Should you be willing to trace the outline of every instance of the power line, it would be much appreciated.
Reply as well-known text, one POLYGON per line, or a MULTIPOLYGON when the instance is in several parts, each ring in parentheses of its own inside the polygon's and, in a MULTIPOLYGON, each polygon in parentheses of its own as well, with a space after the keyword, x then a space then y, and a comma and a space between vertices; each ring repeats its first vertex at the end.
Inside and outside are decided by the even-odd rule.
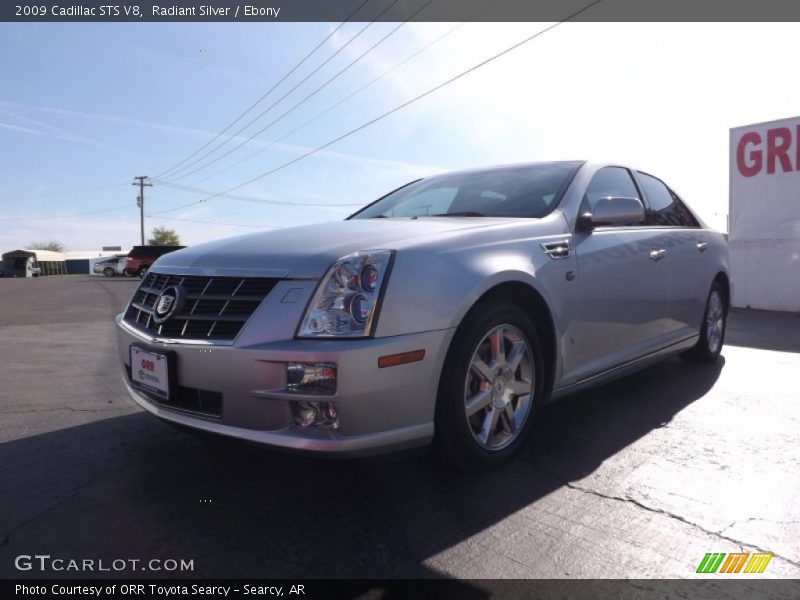
POLYGON ((240 134, 266 114, 307 81, 334 58, 365 32, 370 27, 399 0, 395 0, 382 10, 381 13, 359 31, 305 77, 263 111, 257 115, 246 124, 201 156, 173 172, 173 177, 198 163, 214 153, 240 134))
POLYGON ((270 128, 309 100, 342 75, 372 51, 433 2, 433 0, 429 0, 421 6, 404 21, 398 24, 386 34, 343 68, 290 108, 274 119, 265 126, 232 148, 208 162, 178 176, 175 180, 183 179, 216 163, 250 142, 261 135, 270 128))
POLYGON ((454 82, 548 32, 552 30, 602 2, 604 0, 595 0, 560 21, 541 30, 467 69, 456 75, 378 116, 319 146, 291 160, 281 164, 244 182, 222 192, 216 193, 192 203, 183 206, 179 208, 207 202, 223 194, 227 194, 266 177, 292 165, 329 147, 376 123, 454 82))
POLYGON ((274 91, 279 86, 291 76, 300 67, 338 32, 369 0, 364 0, 346 19, 335 28, 270 88, 260 97, 210 140, 191 154, 171 167, 160 173, 155 177, 161 177, 180 166, 198 154, 203 150, 215 142, 221 136, 230 129, 274 91))
POLYGON ((47 220, 51 220, 97 214, 119 210, 132 207, 129 202, 127 204, 115 207, 84 212, 75 213, 63 215, 41 216, 38 215, 25 217, 0 217, 0 220, 9 221, 18 221, 31 220, 36 221, 47 220))
POLYGON ((163 220, 187 222, 219 225, 226 226, 242 227, 264 229, 281 229, 292 225, 280 226, 273 226, 238 223, 230 223, 198 219, 191 219, 172 217, 166 217, 147 214, 148 218, 160 219, 163 220))
POLYGON ((278 227, 273 226, 257 225, 249 224, 227 223, 213 221, 193 219, 175 218, 158 216, 151 214, 147 214, 148 218, 160 219, 165 220, 197 223, 208 224, 212 224, 224 226, 245 227, 263 229, 278 229, 278 227))
POLYGON ((0 202, 10 202, 30 200, 45 197, 61 195, 66 195, 112 188, 115 187, 119 187, 127 185, 127 183, 116 183, 105 185, 85 188, 63 191, 47 192, 40 194, 10 198, 6 198, 0 199, 0 202))
MULTIPOLYGON (((261 204, 265 204, 281 206, 294 206, 324 208, 332 208, 345 207, 350 208, 363 206, 363 203, 334 203, 285 201, 235 194, 225 194, 224 197, 236 200, 261 204)), ((202 195, 207 195, 215 193, 213 191, 168 182, 157 182, 157 184, 187 192, 202 195)), ((152 212, 153 215, 161 214, 178 210, 197 204, 197 202, 190 202, 179 206, 152 212)))
POLYGON ((300 125, 269 143, 268 145, 248 155, 226 167, 208 176, 198 180, 198 184, 218 176, 228 171, 242 163, 266 151, 278 143, 286 139, 340 106, 358 94, 371 86, 397 69, 403 66, 420 54, 464 26, 468 22, 461 22, 401 61, 379 75, 364 85, 340 100, 331 106, 300 125))
MULTIPOLYGON (((362 203, 333 203, 311 202, 304 202, 284 201, 264 198, 260 197, 237 194, 226 194, 227 197, 234 199, 264 204, 272 204, 284 206, 324 207, 345 207, 362 206, 362 203)), ((164 182, 163 185, 180 190, 198 194, 205 194, 214 193, 212 191, 180 184, 176 184, 169 182, 164 182)))

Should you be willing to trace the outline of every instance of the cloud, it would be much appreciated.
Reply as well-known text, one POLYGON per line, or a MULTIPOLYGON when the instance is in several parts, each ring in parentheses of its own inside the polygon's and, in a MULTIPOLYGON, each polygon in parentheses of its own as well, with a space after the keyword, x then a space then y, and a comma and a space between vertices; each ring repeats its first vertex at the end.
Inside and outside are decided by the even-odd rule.
MULTIPOLYGON (((15 129, 29 133, 48 136, 53 138, 96 147, 116 152, 130 156, 138 156, 129 152, 91 138, 70 132, 47 123, 28 117, 6 111, 0 111, 1 113, 24 122, 36 125, 40 128, 39 130, 17 127, 15 129)), ((1 106, 7 103, 0 103, 1 106)), ((15 126, 7 126, 11 128, 15 126)))
POLYGON ((31 134, 36 135, 42 135, 42 132, 37 130, 32 129, 18 126, 7 123, 0 122, 0 128, 31 134))
POLYGON ((137 119, 121 116, 97 113, 91 113, 55 107, 32 105, 13 102, 0 101, 0 106, 4 106, 19 110, 25 110, 83 119, 88 119, 119 124, 133 125, 139 127, 144 127, 161 131, 196 137, 213 137, 215 133, 205 130, 188 128, 168 125, 156 122, 137 119))
MULTIPOLYGON (((143 127, 168 133, 209 140, 217 136, 217 132, 207 130, 166 125, 162 123, 106 114, 90 113, 58 108, 0 101, 0 107, 4 106, 72 117, 143 127)), ((365 165, 375 168, 378 175, 386 173, 415 174, 423 173, 428 174, 437 173, 447 169, 439 165, 426 165, 397 160, 375 158, 375 157, 326 149, 316 155, 352 164, 365 165)), ((248 142, 251 147, 270 148, 295 155, 306 153, 314 147, 311 146, 277 143, 266 140, 255 139, 248 142)), ((65 136, 69 135, 77 140, 79 137, 27 117, 15 116, 48 127, 65 136)), ((247 140, 249 135, 228 136, 223 134, 219 139, 239 142, 247 140)), ((101 143, 85 138, 80 138, 86 142, 101 143)), ((208 161, 214 157, 209 156, 208 161)), ((199 163, 205 164, 205 160, 199 163)))

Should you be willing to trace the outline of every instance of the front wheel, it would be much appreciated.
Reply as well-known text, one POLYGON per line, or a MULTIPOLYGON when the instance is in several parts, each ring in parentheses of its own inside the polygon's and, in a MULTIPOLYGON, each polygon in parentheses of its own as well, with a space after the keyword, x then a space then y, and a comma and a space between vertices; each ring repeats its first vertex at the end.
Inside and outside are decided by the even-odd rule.
POLYGON ((702 363, 710 363, 716 361, 720 355, 724 341, 728 309, 727 295, 718 281, 714 281, 708 296, 699 338, 696 346, 680 355, 686 362, 702 363))
POLYGON ((148 267, 146 266, 141 266, 137 272, 138 277, 142 279, 144 279, 146 276, 148 272, 148 267))
POLYGON ((116 274, 115 273, 113 269, 109 267, 106 267, 103 271, 104 276, 107 277, 112 277, 116 274))
POLYGON ((530 430, 533 413, 542 390, 542 358, 538 337, 531 319, 517 306, 506 301, 479 305, 469 313, 455 335, 444 366, 437 400, 435 446, 448 461, 463 466, 492 466, 508 460, 523 444, 530 430))

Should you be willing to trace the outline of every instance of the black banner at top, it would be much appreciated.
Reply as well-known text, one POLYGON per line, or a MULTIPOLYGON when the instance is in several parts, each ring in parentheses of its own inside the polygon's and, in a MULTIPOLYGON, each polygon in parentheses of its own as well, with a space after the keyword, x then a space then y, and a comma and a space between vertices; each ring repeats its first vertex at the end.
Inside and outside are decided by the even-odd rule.
POLYGON ((13 0, 0 3, 0 21, 13 22, 263 22, 338 22, 348 20, 359 22, 379 21, 398 22, 409 20, 420 22, 472 21, 499 22, 515 21, 554 22, 566 20, 588 22, 637 22, 800 21, 800 3, 789 0, 635 0, 204 0, 13 0))

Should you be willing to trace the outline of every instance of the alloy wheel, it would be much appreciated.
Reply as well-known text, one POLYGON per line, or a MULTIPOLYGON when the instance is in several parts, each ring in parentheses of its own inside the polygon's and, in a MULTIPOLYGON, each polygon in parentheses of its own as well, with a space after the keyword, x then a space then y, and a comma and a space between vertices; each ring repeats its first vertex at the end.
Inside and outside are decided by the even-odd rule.
POLYGON ((713 354, 718 352, 721 344, 724 328, 725 311, 723 301, 720 292, 716 289, 711 292, 708 303, 706 322, 706 335, 709 351, 713 354))
POLYGON ((502 324, 493 328, 482 338, 473 354, 466 377, 464 392, 465 412, 469 428, 475 441, 484 449, 494 451, 504 449, 517 438, 531 412, 535 382, 535 363, 529 342, 518 328, 509 324, 502 324))

